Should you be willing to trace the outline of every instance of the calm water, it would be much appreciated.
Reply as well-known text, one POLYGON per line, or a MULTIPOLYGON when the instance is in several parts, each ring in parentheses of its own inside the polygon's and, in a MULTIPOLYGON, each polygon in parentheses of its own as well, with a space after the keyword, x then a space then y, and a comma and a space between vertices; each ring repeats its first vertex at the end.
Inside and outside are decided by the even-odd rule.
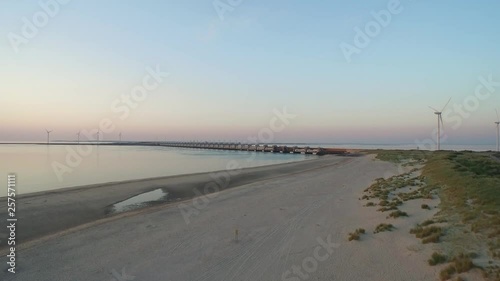
MULTIPOLYGON (((0 175, 6 183, 8 173, 17 173, 17 190, 18 194, 100 183, 165 176, 223 170, 231 160, 235 160, 240 167, 251 167, 298 161, 317 157, 310 155, 265 153, 190 149, 183 149, 159 147, 121 146, 81 146, 91 152, 80 159, 76 157, 69 157, 68 149, 76 150, 77 146, 54 145, 54 146, 24 144, 16 145, 2 144, 0 148, 0 175), (62 178, 58 178, 57 173, 54 168, 55 163, 60 163, 59 170, 67 169, 65 173, 59 172, 62 178)), ((0 196, 6 196, 6 188, 1 188, 0 196)))

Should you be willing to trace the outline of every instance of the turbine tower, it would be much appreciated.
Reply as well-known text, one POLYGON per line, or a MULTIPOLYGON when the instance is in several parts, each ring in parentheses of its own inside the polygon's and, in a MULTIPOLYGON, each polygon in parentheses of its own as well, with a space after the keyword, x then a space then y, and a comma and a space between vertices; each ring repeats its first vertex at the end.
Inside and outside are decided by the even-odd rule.
POLYGON ((497 121, 495 122, 497 129, 497 152, 500 152, 500 118, 497 110, 496 109, 497 121))
POLYGON ((80 141, 80 131, 76 134, 77 136, 77 142, 79 145, 80 141))
POLYGON ((46 129, 47 135, 47 144, 51 143, 50 142, 50 133, 53 132, 46 129))
POLYGON ((100 129, 98 129, 97 136, 97 144, 99 144, 99 139, 100 129))
POLYGON ((441 127, 444 127, 443 123, 442 114, 442 113, 451 100, 451 96, 450 98, 443 108, 440 111, 433 108, 429 106, 433 111, 434 109, 434 114, 436 114, 437 115, 438 123, 437 140, 437 150, 440 150, 440 143, 441 131, 441 127))

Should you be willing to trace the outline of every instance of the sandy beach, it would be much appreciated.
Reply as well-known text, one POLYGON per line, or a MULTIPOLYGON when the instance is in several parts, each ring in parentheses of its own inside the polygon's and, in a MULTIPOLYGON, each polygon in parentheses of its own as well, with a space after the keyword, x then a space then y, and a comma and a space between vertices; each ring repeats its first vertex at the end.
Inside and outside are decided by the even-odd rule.
MULTIPOLYGON (((21 244, 75 227, 94 222, 101 219, 109 219, 110 208, 113 204, 143 193, 155 190, 160 188, 169 193, 166 203, 170 203, 185 200, 204 193, 204 188, 207 183, 219 183, 221 190, 250 183, 256 181, 295 173, 295 172, 318 168, 342 160, 338 158, 332 162, 326 159, 317 159, 317 161, 303 161, 244 169, 240 169, 237 161, 230 168, 232 176, 227 177, 228 171, 221 171, 137 180, 126 181, 60 189, 22 195, 17 196, 18 201, 21 205, 17 216, 19 220, 19 232, 17 237, 21 244)), ((7 200, 0 200, 0 218, 7 218, 7 200)), ((6 244, 4 240, 0 245, 0 251, 5 248, 6 244)))
MULTIPOLYGON (((439 267, 428 267, 427 262, 433 246, 425 245, 408 232, 416 223, 431 217, 437 210, 425 211, 420 208, 420 200, 411 201, 400 208, 410 214, 409 218, 386 218, 387 214, 362 206, 367 202, 360 199, 365 189, 377 178, 388 177, 401 173, 401 168, 394 164, 377 160, 371 155, 358 157, 324 157, 319 160, 243 170, 241 179, 233 181, 234 187, 205 197, 166 204, 107 218, 97 214, 79 217, 78 223, 87 222, 84 226, 27 243, 19 252, 18 274, 5 276, 5 280, 57 280, 108 280, 417 280, 437 280, 439 267), (368 230, 359 241, 347 241, 348 234, 359 227, 368 230), (373 229, 382 222, 390 222, 396 228, 392 231, 373 234, 373 229), (264 169, 273 172, 255 180, 245 179, 255 173, 264 173, 264 169), (280 169, 294 172, 279 174, 280 169)), ((27 214, 25 219, 38 220, 48 224, 59 219, 59 214, 69 213, 71 200, 90 199, 95 189, 102 199, 95 205, 96 210, 114 200, 120 200, 139 190, 144 191, 160 183, 180 181, 184 176, 77 190, 28 196, 22 200, 28 203, 23 212, 31 205, 40 208, 44 198, 66 198, 67 207, 54 211, 52 217, 41 215, 31 218, 27 214), (132 185, 139 185, 139 189, 134 189, 132 185)), ((195 182, 202 181, 204 174, 187 177, 195 182)), ((427 203, 436 206, 439 199, 425 199, 427 203)), ((62 229, 67 229, 69 222, 61 222, 58 226, 62 229)), ((30 233, 34 237, 43 233, 36 229, 30 233)), ((19 229, 19 236, 27 229, 19 229)), ((6 258, 2 257, 0 261, 5 264, 6 258)), ((46 200, 55 206, 57 202, 46 200)))

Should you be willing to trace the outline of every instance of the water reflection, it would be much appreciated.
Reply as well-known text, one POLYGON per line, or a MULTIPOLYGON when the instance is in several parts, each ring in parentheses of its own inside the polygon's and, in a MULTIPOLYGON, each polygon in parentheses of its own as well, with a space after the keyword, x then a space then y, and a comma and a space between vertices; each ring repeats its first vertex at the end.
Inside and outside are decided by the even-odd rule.
MULTIPOLYGON (((294 154, 259 153, 240 151, 225 151, 193 149, 182 149, 156 146, 152 147, 129 146, 85 145, 45 145, 21 144, 17 145, 3 144, 0 148, 0 171, 17 173, 19 180, 18 190, 19 194, 69 187, 146 178, 224 170, 230 161, 235 161, 239 167, 243 168, 298 161, 317 157, 294 154), (55 166, 64 168, 60 168, 61 181, 57 176, 55 166)), ((6 189, 0 189, 0 197, 6 196, 6 189)))
POLYGON ((126 200, 117 203, 113 205, 111 209, 111 213, 117 213, 137 209, 151 204, 155 202, 167 200, 166 199, 169 194, 160 188, 155 190, 137 195, 126 200))

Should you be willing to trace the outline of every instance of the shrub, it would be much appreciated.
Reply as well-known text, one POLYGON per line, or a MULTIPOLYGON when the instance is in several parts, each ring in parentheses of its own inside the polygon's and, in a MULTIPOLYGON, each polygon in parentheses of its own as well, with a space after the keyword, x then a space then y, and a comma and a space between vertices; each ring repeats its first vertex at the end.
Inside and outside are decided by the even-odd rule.
MULTIPOLYGON (((466 255, 462 253, 452 259, 453 263, 444 269, 440 272, 440 276, 441 280, 446 280, 450 279, 453 274, 456 273, 461 273, 466 272, 473 268, 475 266, 474 265, 469 255, 466 255)), ((459 277, 457 277, 457 280, 460 280, 459 277)))
POLYGON ((392 224, 388 224, 382 223, 378 225, 375 230, 374 233, 377 233, 386 231, 390 231, 394 228, 392 224))
POLYGON ((423 204, 422 203, 421 208, 424 209, 430 210, 431 209, 429 205, 425 204, 423 204))
POLYGON ((410 230, 411 235, 412 234, 416 234, 414 235, 418 238, 424 239, 421 242, 425 244, 430 243, 437 243, 442 235, 442 230, 440 227, 434 226, 425 227, 425 228, 419 225, 418 226, 410 230))
POLYGON ((372 202, 368 202, 365 206, 369 207, 374 206, 376 205, 372 202))
POLYGON ((462 253, 461 253, 453 259, 456 271, 459 273, 466 272, 473 268, 475 266, 474 265, 470 257, 469 256, 462 253))
POLYGON ((439 264, 443 263, 447 261, 447 257, 444 255, 440 254, 436 252, 434 252, 431 257, 428 261, 429 265, 433 266, 439 264))
POLYGON ((456 271, 454 266, 452 265, 451 265, 447 267, 440 272, 440 278, 442 281, 450 279, 451 277, 455 272, 456 271))
POLYGON ((431 224, 432 224, 436 223, 432 220, 428 220, 424 221, 421 225, 422 226, 427 226, 431 224))
POLYGON ((438 243, 440 239, 441 234, 436 233, 434 234, 433 234, 423 239, 422 238, 422 242, 423 244, 434 243, 438 243))
POLYGON ((390 203, 386 200, 383 200, 379 202, 379 205, 382 206, 386 206, 390 203))
POLYGON ((397 218, 402 216, 406 216, 407 218, 408 214, 406 214, 408 213, 398 210, 396 211, 395 211, 389 214, 389 217, 397 218))
POLYGON ((361 234, 365 234, 365 229, 361 228, 359 228, 354 231, 356 232, 350 233, 349 234, 348 240, 350 241, 355 240, 360 240, 360 236, 361 234))
POLYGON ((355 240, 359 240, 360 238, 359 234, 354 232, 355 233, 349 233, 349 235, 348 240, 350 241, 355 240))

